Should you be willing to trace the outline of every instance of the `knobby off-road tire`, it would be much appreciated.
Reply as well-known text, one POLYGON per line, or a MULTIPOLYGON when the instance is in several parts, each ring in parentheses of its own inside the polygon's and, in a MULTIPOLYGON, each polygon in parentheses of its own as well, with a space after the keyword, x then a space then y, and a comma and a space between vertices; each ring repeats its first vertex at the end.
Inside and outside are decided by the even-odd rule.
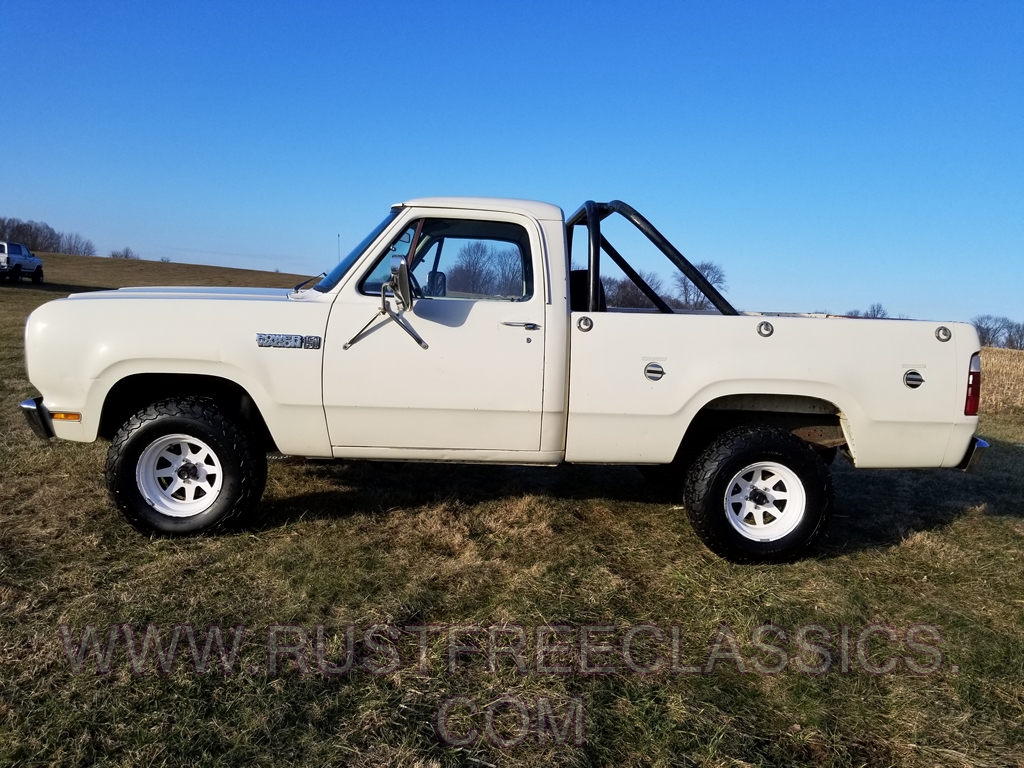
POLYGON ((265 486, 267 469, 266 458, 247 429, 227 418, 211 400, 203 398, 166 399, 149 406, 129 419, 111 441, 106 463, 106 480, 111 499, 129 523, 142 532, 166 535, 182 535, 225 530, 256 508, 265 486))
POLYGON ((684 492, 685 506, 694 531, 712 551, 734 562, 745 563, 790 561, 807 550, 824 529, 834 503, 831 475, 821 458, 809 444, 781 429, 765 426, 746 426, 733 429, 717 438, 702 452, 688 473, 684 492))

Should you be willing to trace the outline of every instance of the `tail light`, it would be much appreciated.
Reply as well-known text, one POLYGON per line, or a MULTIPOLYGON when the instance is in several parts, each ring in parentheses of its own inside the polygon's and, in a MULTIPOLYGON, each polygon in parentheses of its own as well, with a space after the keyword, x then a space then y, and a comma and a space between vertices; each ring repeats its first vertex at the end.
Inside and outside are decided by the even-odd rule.
POLYGON ((964 414, 968 416, 974 416, 978 415, 979 408, 982 376, 981 371, 981 366, 980 353, 975 353, 971 359, 969 371, 965 409, 964 414))

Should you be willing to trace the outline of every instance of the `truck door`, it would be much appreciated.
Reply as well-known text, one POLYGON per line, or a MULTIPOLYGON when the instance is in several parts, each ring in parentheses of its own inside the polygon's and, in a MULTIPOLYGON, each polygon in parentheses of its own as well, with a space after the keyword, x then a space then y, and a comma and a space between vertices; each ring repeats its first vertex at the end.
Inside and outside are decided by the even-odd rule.
POLYGON ((443 218, 426 215, 411 219, 395 239, 343 285, 331 311, 326 337, 323 389, 326 415, 332 446, 444 450, 537 451, 540 447, 545 341, 541 241, 534 221, 515 215, 472 212, 453 216, 446 211, 443 218), (428 346, 423 348, 394 321, 384 315, 353 339, 381 305, 381 287, 388 279, 392 254, 408 258, 415 304, 402 318, 428 346))

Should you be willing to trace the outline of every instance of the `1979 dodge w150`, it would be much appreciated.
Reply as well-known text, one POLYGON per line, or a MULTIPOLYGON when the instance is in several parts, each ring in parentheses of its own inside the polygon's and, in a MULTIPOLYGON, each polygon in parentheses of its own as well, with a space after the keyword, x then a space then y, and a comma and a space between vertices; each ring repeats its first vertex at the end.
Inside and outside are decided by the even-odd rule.
POLYGON ((37 435, 83 441, 110 439, 106 479, 113 501, 132 525, 146 531, 177 535, 225 527, 256 508, 265 484, 267 451, 305 457, 552 465, 563 462, 638 465, 648 476, 677 486, 696 532, 713 551, 737 561, 784 561, 805 550, 823 529, 834 501, 828 465, 840 448, 858 468, 968 467, 986 445, 975 437, 981 375, 978 336, 970 324, 739 312, 644 218, 624 202, 586 203, 567 219, 556 205, 511 199, 427 198, 396 205, 373 231, 315 285, 286 289, 142 288, 78 294, 40 306, 26 322, 28 377, 42 394, 21 404, 37 435), (680 311, 654 289, 601 232, 602 221, 615 214, 634 224, 715 306, 711 311, 680 311), (607 308, 601 275, 608 258, 650 299, 651 310, 607 308), (587 269, 570 268, 573 233, 587 239, 587 269))

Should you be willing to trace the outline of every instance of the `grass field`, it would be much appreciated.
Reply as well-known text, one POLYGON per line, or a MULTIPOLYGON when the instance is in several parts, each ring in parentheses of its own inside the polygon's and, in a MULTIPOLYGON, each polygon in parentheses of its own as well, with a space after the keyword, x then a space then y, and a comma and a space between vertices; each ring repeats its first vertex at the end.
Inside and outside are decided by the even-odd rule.
MULTIPOLYGON (((38 304, 76 290, 132 284, 295 284, 300 276, 44 254, 48 285, 0 285, 0 765, 479 766, 1024 766, 1024 413, 1021 354, 986 349, 983 434, 993 445, 977 473, 855 471, 840 460, 834 465, 838 510, 829 535, 815 556, 787 566, 734 566, 711 555, 691 533, 682 511, 626 467, 513 468, 272 461, 260 519, 238 534, 175 540, 148 539, 131 530, 108 503, 101 476, 106 444, 41 443, 23 422, 16 403, 34 393, 24 373, 22 339, 25 317, 38 304), (111 625, 159 626, 166 636, 187 622, 202 639, 210 625, 248 627, 233 674, 196 672, 184 659, 166 673, 152 660, 135 674, 120 633, 109 674, 97 674, 95 658, 74 675, 58 627, 67 624, 73 646, 89 624, 103 637, 111 625), (522 673, 507 653, 489 670, 485 653, 454 649, 456 668, 449 668, 448 633, 408 630, 393 640, 400 664, 389 670, 381 634, 361 634, 377 623, 397 627, 475 625, 485 630, 454 635, 454 644, 487 650, 488 632, 507 646, 523 626, 528 655, 536 650, 536 627, 606 625, 590 642, 619 648, 592 655, 591 665, 617 665, 617 674, 542 674, 531 655, 522 673), (268 625, 303 626, 311 636, 301 655, 266 656, 268 625), (312 649, 317 625, 323 625, 327 658, 338 665, 347 657, 347 625, 355 626, 353 670, 336 676, 320 672, 312 649), (646 675, 629 668, 621 646, 631 626, 658 627, 634 633, 633 665, 662 667, 646 675), (771 622, 787 632, 761 636, 775 651, 754 644, 755 628, 771 622), (437 726, 439 711, 450 706, 447 730, 448 744, 437 726), (565 713, 582 713, 582 744, 565 713), (673 670, 673 662, 704 667, 705 675, 673 670), (889 655, 897 659, 894 670, 876 675, 889 655), (420 668, 421 631, 428 668, 420 668), (717 642, 715 668, 704 665, 717 642)), ((577 651, 551 655, 547 665, 579 663, 577 651)), ((287 631, 276 635, 281 646, 303 639, 287 631)), ((568 631, 550 641, 570 643, 568 631)))

